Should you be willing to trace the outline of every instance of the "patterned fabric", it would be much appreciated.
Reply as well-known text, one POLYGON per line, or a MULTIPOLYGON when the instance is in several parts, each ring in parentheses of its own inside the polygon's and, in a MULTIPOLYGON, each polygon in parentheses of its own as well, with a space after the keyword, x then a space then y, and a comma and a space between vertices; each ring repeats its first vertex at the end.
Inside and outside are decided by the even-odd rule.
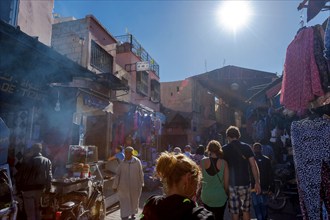
POLYGON ((330 75, 328 68, 327 60, 325 58, 323 54, 324 48, 324 31, 321 25, 315 25, 317 26, 313 26, 314 34, 314 54, 316 62, 319 72, 323 91, 328 91, 328 87, 329 83, 330 75))
POLYGON ((244 212, 250 212, 251 200, 251 187, 249 186, 229 186, 229 212, 233 214, 239 214, 239 210, 241 210, 244 212))
POLYGON ((281 93, 281 104, 290 110, 297 111, 300 115, 307 109, 310 101, 314 100, 314 96, 321 96, 325 94, 322 89, 318 67, 317 67, 314 55, 314 43, 313 28, 309 27, 302 30, 297 34, 295 38, 290 44, 287 49, 285 62, 284 67, 283 79, 281 93))
POLYGON ((325 48, 324 51, 324 57, 328 60, 330 60, 330 20, 328 17, 328 20, 325 32, 324 41, 325 48))
MULTIPOLYGON (((320 219, 321 213, 321 181, 324 173, 321 175, 322 161, 329 161, 330 157, 330 144, 329 140, 330 134, 330 119, 317 118, 313 120, 304 119, 306 120, 296 121, 292 122, 291 129, 291 136, 294 155, 294 159, 298 184, 298 189, 301 205, 302 212, 305 220, 310 219, 316 220, 320 219)), ((326 186, 323 186, 322 189, 330 189, 329 181, 326 186)))
MULTIPOLYGON (((322 215, 321 213, 322 218, 320 219, 328 220, 327 216, 330 211, 330 169, 329 165, 323 162, 322 164, 321 179, 321 194, 320 194, 322 201, 322 215)), ((308 212, 306 208, 306 203, 302 200, 300 200, 300 205, 302 213, 304 217, 304 219, 309 219, 309 218, 308 212)), ((299 189, 298 191, 299 195, 302 195, 302 191, 299 189)))
MULTIPOLYGON (((322 174, 321 187, 321 197, 323 201, 323 208, 325 208, 328 216, 330 213, 330 165, 330 161, 327 163, 323 162, 322 167, 322 171, 321 176, 322 174)), ((327 218, 322 218, 325 219, 327 218)), ((324 216, 324 213, 323 214, 324 216)))

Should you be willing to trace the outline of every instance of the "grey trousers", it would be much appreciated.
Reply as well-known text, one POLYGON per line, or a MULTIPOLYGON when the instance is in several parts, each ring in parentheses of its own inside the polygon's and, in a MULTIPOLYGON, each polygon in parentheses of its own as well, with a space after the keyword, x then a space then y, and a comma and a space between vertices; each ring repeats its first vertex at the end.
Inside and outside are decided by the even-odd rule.
POLYGON ((24 207, 25 213, 26 211, 27 220, 41 220, 40 203, 40 199, 43 191, 41 190, 34 190, 30 191, 26 191, 22 192, 24 207))

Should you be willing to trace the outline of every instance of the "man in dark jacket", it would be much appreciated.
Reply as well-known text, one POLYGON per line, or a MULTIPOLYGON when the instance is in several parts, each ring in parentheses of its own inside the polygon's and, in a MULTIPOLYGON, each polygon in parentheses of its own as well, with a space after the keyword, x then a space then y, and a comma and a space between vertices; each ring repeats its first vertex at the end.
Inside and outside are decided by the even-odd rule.
POLYGON ((273 191, 273 174, 272 170, 271 161, 269 158, 262 154, 262 145, 259 143, 254 143, 253 146, 253 150, 255 154, 255 158, 259 169, 260 175, 260 184, 262 192, 263 193, 261 193, 257 195, 253 190, 251 195, 252 197, 252 201, 257 219, 260 220, 266 220, 268 217, 267 198, 267 194, 272 191, 273 191))
POLYGON ((40 198, 43 192, 49 192, 51 188, 52 170, 52 166, 51 161, 47 158, 42 156, 42 146, 39 142, 31 147, 31 157, 25 158, 22 164, 15 177, 16 179, 16 186, 17 190, 21 192, 23 197, 24 207, 27 216, 27 220, 37 220, 41 219, 40 206, 40 198))

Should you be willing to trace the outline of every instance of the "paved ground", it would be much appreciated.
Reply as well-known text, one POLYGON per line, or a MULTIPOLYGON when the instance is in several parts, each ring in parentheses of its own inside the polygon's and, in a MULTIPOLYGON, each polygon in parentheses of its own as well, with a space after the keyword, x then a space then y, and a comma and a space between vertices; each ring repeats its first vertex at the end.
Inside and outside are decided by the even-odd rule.
MULTIPOLYGON (((299 220, 303 218, 298 218, 296 217, 296 213, 297 205, 292 205, 289 201, 287 205, 284 209, 280 211, 269 211, 269 216, 271 220, 299 220)), ((107 215, 106 220, 121 220, 120 215, 120 207, 118 203, 107 210, 107 215)), ((144 203, 146 199, 152 195, 159 194, 161 193, 161 190, 154 190, 156 191, 148 192, 143 192, 140 200, 139 211, 137 217, 141 214, 143 206, 144 203)), ((226 220, 230 220, 230 216, 228 212, 228 210, 226 210, 224 218, 226 220)), ((251 217, 256 220, 254 216, 253 209, 251 212, 251 217)))
MULTIPOLYGON (((107 220, 121 220, 120 215, 120 208, 119 204, 116 204, 108 209, 107 212, 108 213, 106 219, 107 220)), ((159 190, 154 190, 156 191, 149 192, 143 191, 142 195, 141 195, 139 207, 139 212, 137 216, 137 217, 141 214, 143 207, 144 203, 148 197, 149 198, 152 195, 159 194, 162 192, 159 190)), ((137 219, 139 219, 138 217, 137 219)))

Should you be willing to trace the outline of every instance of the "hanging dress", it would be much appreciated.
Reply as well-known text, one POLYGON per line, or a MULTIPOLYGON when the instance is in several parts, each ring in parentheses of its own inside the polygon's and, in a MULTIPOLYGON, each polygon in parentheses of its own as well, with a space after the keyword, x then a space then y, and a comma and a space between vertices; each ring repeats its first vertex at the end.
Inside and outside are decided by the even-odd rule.
POLYGON ((309 102, 314 100, 316 96, 323 96, 324 94, 322 89, 319 71, 314 56, 314 38, 313 27, 303 29, 296 35, 294 40, 288 45, 284 67, 283 78, 280 101, 287 109, 298 112, 298 114, 303 115, 304 111, 308 108, 309 102))
POLYGON ((330 171, 329 167, 330 163, 330 143, 329 139, 330 135, 330 119, 325 119, 320 117, 312 120, 307 119, 292 122, 291 127, 291 137, 294 154, 294 159, 296 170, 300 203, 301 208, 304 220, 319 220, 321 215, 321 205, 323 201, 329 214, 330 212, 330 180, 329 182, 330 171))

